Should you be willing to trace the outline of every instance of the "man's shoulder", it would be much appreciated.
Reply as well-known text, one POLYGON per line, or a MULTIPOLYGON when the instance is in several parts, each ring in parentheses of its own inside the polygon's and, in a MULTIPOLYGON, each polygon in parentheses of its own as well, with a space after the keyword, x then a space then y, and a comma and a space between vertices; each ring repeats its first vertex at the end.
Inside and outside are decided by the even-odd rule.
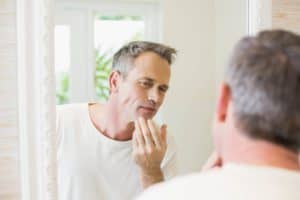
POLYGON ((56 111, 59 112, 73 112, 87 108, 88 103, 71 103, 73 104, 69 104, 57 105, 56 107, 56 111))
POLYGON ((88 103, 73 103, 75 104, 71 104, 57 105, 56 107, 56 111, 57 115, 70 116, 77 116, 81 114, 81 115, 86 112, 87 112, 88 107, 88 103))
POLYGON ((218 168, 203 172, 196 172, 186 175, 176 177, 169 181, 163 182, 152 187, 148 189, 142 194, 138 200, 162 199, 166 200, 193 199, 200 199, 201 197, 213 199, 222 199, 223 194, 226 189, 231 183, 224 174, 223 170, 221 168, 218 168), (216 193, 217 189, 219 191, 216 193))
POLYGON ((199 190, 199 188, 203 188, 205 186, 205 182, 203 178, 205 177, 205 174, 201 173, 195 173, 187 175, 176 177, 169 181, 163 182, 151 187, 144 192, 140 197, 139 200, 162 199, 170 200, 173 199, 189 199, 189 197, 196 197, 194 196, 199 190))
POLYGON ((88 103, 75 103, 73 104, 57 105, 56 108, 56 120, 57 122, 62 121, 66 122, 69 121, 73 121, 76 119, 81 119, 86 117, 87 116, 88 108, 88 103))
POLYGON ((272 168, 268 167, 242 165, 230 164, 222 168, 217 168, 204 172, 200 172, 175 178, 169 181, 155 185, 144 192, 139 200, 162 199, 166 200, 187 199, 199 199, 202 197, 212 199, 257 199, 256 197, 263 199, 279 199, 281 200, 286 199, 286 195, 289 195, 290 199, 297 200, 300 198, 300 194, 298 191, 299 180, 297 177, 296 172, 290 172, 286 170, 272 168), (272 183, 272 187, 270 187, 270 183, 272 183))

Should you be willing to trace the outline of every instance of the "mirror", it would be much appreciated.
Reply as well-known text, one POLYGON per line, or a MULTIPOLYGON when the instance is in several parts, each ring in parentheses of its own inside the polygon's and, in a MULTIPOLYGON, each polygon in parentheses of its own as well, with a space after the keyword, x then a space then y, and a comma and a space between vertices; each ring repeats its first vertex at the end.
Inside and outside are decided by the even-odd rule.
MULTIPOLYGON (((279 1, 248 1, 244 0, 187 2, 179 0, 176 4, 170 0, 146 0, 140 1, 134 0, 104 1, 106 2, 71 0, 56 1, 50 0, 19 0, 13 1, 5 0, 0 2, 1 30, 4 34, 2 50, 6 52, 7 47, 16 54, 15 59, 8 58, 4 52, 2 63, 17 61, 15 70, 4 68, 3 74, 10 74, 2 80, 2 87, 6 89, 13 86, 17 94, 6 93, 7 99, 3 100, 5 104, 3 118, 13 117, 12 124, 7 123, 12 130, 14 146, 20 147, 3 150, 2 158, 9 154, 14 156, 8 157, 15 160, 15 155, 20 155, 19 169, 15 169, 15 175, 20 168, 20 192, 23 199, 55 199, 57 194, 56 187, 57 181, 55 155, 55 105, 60 104, 93 101, 104 101, 107 97, 107 84, 106 79, 108 71, 106 63, 109 63, 111 56, 120 46, 133 39, 142 39, 169 44, 180 51, 173 67, 169 93, 161 110, 161 118, 168 123, 170 133, 174 135, 178 145, 179 173, 183 174, 199 170, 212 148, 210 126, 213 113, 217 85, 222 78, 222 70, 232 45, 244 34, 252 34, 264 28, 279 27, 288 24, 289 28, 298 27, 296 22, 284 24, 284 20, 291 20, 287 16, 296 15, 291 10, 283 15, 284 10, 289 10, 289 3, 284 4, 279 1), (12 98, 17 100, 17 106, 12 107, 12 98), (126 27, 121 33, 113 30, 121 28, 126 27), (18 21, 13 25, 15 17, 18 21), (7 82, 7 78, 15 83, 7 82), (56 81, 57 88, 53 88, 56 81), (110 35, 109 30, 115 33, 110 35), (16 70, 18 75, 13 76, 16 70), (17 29, 12 28, 16 25, 17 29), (16 37, 12 38, 13 33, 16 37)), ((18 192, 17 186, 10 194, 3 192, 3 198, 18 192)), ((11 164, 7 168, 13 169, 11 164)))
MULTIPOLYGON (((84 1, 55 1, 55 39, 56 99, 57 104, 85 102, 105 102, 108 96, 108 77, 110 70, 112 55, 127 42, 138 39, 164 43, 169 44, 179 49, 179 56, 172 68, 172 80, 170 84, 171 88, 160 113, 162 119, 167 121, 170 127, 169 131, 178 142, 178 154, 180 165, 180 174, 199 170, 201 165, 212 150, 212 142, 210 134, 210 122, 212 118, 217 84, 222 78, 222 70, 233 44, 242 36, 250 33, 254 33, 264 27, 269 26, 266 22, 256 20, 248 21, 251 17, 247 14, 251 12, 253 17, 262 17, 260 13, 270 14, 261 10, 262 3, 246 1, 216 1, 216 7, 210 6, 203 2, 199 2, 192 6, 182 2, 175 6, 172 1, 126 2, 116 1, 112 3, 106 2, 84 1), (228 24, 236 24, 235 29, 228 29, 228 24), (188 16, 186 12, 193 14, 188 16)), ((86 165, 79 165, 80 168, 86 168, 86 165)))

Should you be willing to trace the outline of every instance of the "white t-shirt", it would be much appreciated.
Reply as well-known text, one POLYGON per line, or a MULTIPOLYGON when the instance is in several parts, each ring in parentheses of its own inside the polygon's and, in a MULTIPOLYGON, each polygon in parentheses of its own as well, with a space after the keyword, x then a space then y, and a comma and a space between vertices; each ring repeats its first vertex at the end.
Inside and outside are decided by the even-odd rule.
MULTIPOLYGON (((58 150, 57 154, 58 164, 58 182, 59 200, 123 200, 132 199, 139 194, 142 190, 137 166, 132 159, 132 141, 117 141, 109 138, 100 133, 94 126, 90 119, 88 108, 88 103, 82 104, 72 104, 57 107, 57 118, 58 150)), ((171 136, 167 138, 168 148, 161 166, 166 180, 172 177, 176 174, 176 156, 175 145, 171 136)))
POLYGON ((185 199, 190 200, 259 200, 300 200, 300 174, 299 172, 276 168, 268 167, 232 164, 228 164, 220 169, 215 169, 208 172, 198 173, 176 178, 168 182, 158 184, 146 190, 137 200, 181 200, 185 199))

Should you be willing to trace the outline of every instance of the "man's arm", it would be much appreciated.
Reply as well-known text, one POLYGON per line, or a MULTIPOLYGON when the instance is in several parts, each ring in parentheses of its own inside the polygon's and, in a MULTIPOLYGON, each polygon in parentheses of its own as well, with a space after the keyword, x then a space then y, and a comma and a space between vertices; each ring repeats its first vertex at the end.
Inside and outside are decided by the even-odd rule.
POLYGON ((144 189, 145 189, 154 184, 164 181, 164 178, 163 173, 161 169, 156 169, 158 170, 148 171, 141 170, 140 173, 141 182, 144 189))
POLYGON ((133 134, 133 157, 138 166, 139 166, 141 182, 144 189, 156 183, 163 181, 164 179, 163 173, 161 167, 161 163, 163 159, 166 152, 167 147, 166 136, 166 125, 164 125, 160 128, 156 127, 151 120, 146 120, 140 117, 135 123, 135 130, 133 134))

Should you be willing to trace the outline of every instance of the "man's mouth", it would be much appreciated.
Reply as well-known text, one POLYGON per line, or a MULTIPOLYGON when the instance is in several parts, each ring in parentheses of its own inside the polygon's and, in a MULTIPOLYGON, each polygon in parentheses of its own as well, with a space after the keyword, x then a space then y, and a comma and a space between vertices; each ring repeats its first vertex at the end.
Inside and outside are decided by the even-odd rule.
POLYGON ((156 112, 156 108, 144 106, 140 106, 139 108, 143 110, 145 112, 151 113, 155 113, 156 112))

